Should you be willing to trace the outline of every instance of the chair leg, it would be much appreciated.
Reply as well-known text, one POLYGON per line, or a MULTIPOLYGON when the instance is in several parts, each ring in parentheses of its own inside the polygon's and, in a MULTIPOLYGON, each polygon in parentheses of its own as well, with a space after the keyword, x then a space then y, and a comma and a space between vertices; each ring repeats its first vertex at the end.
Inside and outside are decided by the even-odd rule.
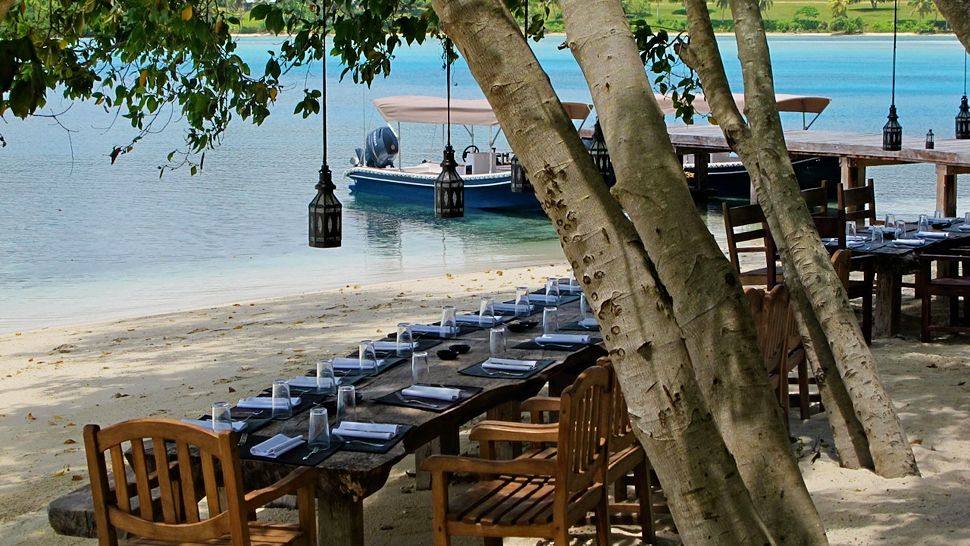
POLYGON ((642 541, 646 544, 654 544, 656 537, 653 521, 650 476, 650 470, 645 457, 643 462, 635 467, 633 471, 639 507, 638 512, 638 522, 641 527, 641 535, 642 541))
POLYGON ((434 472, 432 475, 432 493, 433 513, 432 517, 434 540, 434 546, 451 546, 451 542, 447 527, 447 512, 449 500, 448 495, 448 482, 447 475, 441 472, 434 472))
POLYGON ((609 502, 607 487, 603 486, 601 498, 597 505, 595 512, 596 516, 596 526, 597 544, 600 546, 609 546, 610 542, 610 525, 609 502))
POLYGON ((931 307, 932 296, 926 293, 924 288, 922 298, 921 336, 921 341, 925 343, 931 341, 930 330, 930 323, 932 314, 931 307))
POLYGON ((809 388, 808 367, 807 360, 804 356, 798 360, 797 373, 799 400, 799 405, 800 417, 803 421, 811 417, 810 409, 809 388))
POLYGON ((560 527, 555 530, 553 542, 555 546, 568 546, 570 541, 568 527, 560 527))
POLYGON ((873 298, 872 289, 870 285, 868 293, 863 296, 863 316, 862 327, 864 338, 867 344, 871 345, 872 341, 873 306, 873 298))

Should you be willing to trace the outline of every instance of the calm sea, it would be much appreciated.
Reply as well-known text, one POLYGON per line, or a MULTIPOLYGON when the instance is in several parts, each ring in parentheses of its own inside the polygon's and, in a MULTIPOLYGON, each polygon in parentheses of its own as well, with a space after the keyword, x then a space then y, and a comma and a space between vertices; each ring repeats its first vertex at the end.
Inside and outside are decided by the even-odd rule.
MULTIPOLYGON (((286 75, 292 91, 282 94, 274 114, 261 127, 233 124, 223 146, 207 155, 203 174, 193 177, 180 170, 159 178, 156 169, 168 152, 182 144, 178 119, 111 166, 107 153, 133 136, 130 127, 88 104, 76 104, 60 118, 65 129, 47 119, 7 120, 0 129, 8 144, 0 153, 0 332, 199 307, 240 300, 315 291, 346 285, 554 261, 562 252, 545 218, 476 214, 458 221, 436 221, 428 208, 403 207, 389 202, 360 202, 350 195, 341 176, 339 195, 345 207, 344 247, 334 250, 313 250, 306 246, 306 211, 320 163, 319 119, 304 120, 290 114, 304 84, 317 85, 320 65, 286 75)), ((828 95, 834 102, 813 127, 879 133, 889 101, 891 39, 882 37, 774 37, 771 42, 778 92, 828 95)), ((963 84, 963 53, 953 37, 905 37, 899 43, 897 103, 906 134, 921 135, 931 128, 942 137, 952 135, 953 119, 963 84)), ((338 174, 348 167, 352 150, 362 143, 365 132, 383 123, 369 103, 373 98, 401 94, 445 94, 441 55, 436 44, 401 49, 391 78, 366 88, 337 80, 337 62, 329 66, 331 101, 331 163, 338 174)), ((874 168, 880 211, 919 213, 934 208, 934 179, 931 167, 874 168)), ((552 37, 534 47, 562 99, 586 101, 589 93, 569 52, 557 50, 561 38, 552 37)), ((440 159, 441 131, 433 126, 405 127, 402 138, 405 163, 440 159)), ((242 39, 241 53, 256 68, 281 41, 273 38, 242 39)), ((457 64, 454 95, 465 99, 481 96, 465 65, 457 64)), ((721 43, 734 85, 739 88, 738 68, 731 39, 721 43)), ((714 204, 704 212, 713 231, 723 229, 714 204)), ((456 148, 462 149, 470 138, 457 129, 456 148)), ((50 110, 61 111, 68 105, 55 97, 50 110)), ((480 145, 487 137, 482 130, 475 136, 480 145)), ((785 120, 794 128, 800 119, 785 120)))

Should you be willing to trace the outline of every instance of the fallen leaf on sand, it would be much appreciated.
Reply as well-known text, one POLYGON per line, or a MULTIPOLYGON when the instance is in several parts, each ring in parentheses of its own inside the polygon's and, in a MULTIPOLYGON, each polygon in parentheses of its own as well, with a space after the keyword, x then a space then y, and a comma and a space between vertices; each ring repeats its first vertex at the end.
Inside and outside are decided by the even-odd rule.
POLYGON ((76 481, 81 481, 84 479, 83 476, 79 475, 72 475, 72 481, 78 482, 76 481))
POLYGON ((69 438, 62 443, 65 445, 70 445, 78 443, 74 440, 69 438))
POLYGON ((36 421, 36 417, 30 412, 28 412, 25 418, 29 421, 36 421))
POLYGON ((119 398, 128 397, 129 395, 124 393, 118 392, 113 395, 113 398, 119 398))

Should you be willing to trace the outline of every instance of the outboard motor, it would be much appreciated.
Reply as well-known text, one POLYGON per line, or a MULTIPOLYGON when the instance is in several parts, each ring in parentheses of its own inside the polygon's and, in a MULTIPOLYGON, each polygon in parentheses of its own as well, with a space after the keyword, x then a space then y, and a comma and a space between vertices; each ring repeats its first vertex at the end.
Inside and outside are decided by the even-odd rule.
POLYGON ((393 167, 395 159, 399 151, 399 140, 390 127, 384 126, 373 130, 367 135, 366 142, 364 149, 364 161, 366 166, 380 168, 393 167))

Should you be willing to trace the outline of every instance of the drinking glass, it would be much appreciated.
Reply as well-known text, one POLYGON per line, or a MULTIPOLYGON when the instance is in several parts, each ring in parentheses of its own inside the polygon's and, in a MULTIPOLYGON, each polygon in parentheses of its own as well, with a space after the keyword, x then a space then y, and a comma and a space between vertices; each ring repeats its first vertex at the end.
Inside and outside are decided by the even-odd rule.
POLYGON ((337 413, 336 415, 338 423, 347 420, 356 420, 356 394, 355 387, 351 385, 338 386, 337 397, 337 413))
POLYGON ((293 411, 289 386, 285 380, 274 380, 272 387, 272 417, 278 419, 287 419, 292 417, 293 411))
POLYGON ((970 225, 970 212, 966 212, 965 215, 964 220, 964 224, 966 225, 970 225))
POLYGON ((403 356, 409 353, 413 350, 413 334, 410 323, 399 323, 397 327, 396 340, 396 352, 397 356, 403 356))
POLYGON ((918 231, 929 231, 930 227, 929 226, 929 217, 925 214, 920 214, 918 222, 918 231))
POLYGON ((498 326, 500 327, 491 328, 489 334, 489 343, 490 355, 493 357, 501 357, 505 355, 507 351, 508 331, 505 326, 498 326))
POLYGON ((559 282, 558 278, 550 277, 547 281, 545 289, 546 296, 550 296, 555 298, 555 302, 558 302, 560 298, 560 291, 559 282))
POLYGON ((316 365, 316 385, 318 394, 332 394, 335 392, 336 382, 332 360, 319 360, 316 365))
POLYGON ((232 429, 231 406, 228 402, 220 401, 212 404, 211 412, 212 430, 217 433, 219 432, 232 429))
POLYGON ((589 309, 588 302, 586 298, 585 293, 581 293, 579 302, 580 320, 586 320, 589 316, 589 309))
MULTIPOLYGON (((442 315, 440 325, 444 328, 451 328, 452 333, 457 330, 456 310, 454 306, 444 306, 442 309, 442 315)), ((449 337, 451 334, 445 334, 445 337, 449 337)))
POLYGON ((896 218, 894 214, 887 214, 885 217, 885 221, 884 223, 885 227, 890 229, 894 229, 896 224, 896 218))
POLYGON ((375 347, 372 340, 364 340, 359 343, 358 354, 358 359, 359 367, 358 371, 359 375, 366 376, 376 374, 378 360, 375 347))
MULTIPOLYGON (((529 291, 528 287, 517 287, 515 291, 515 300, 516 310, 515 312, 516 316, 528 316, 528 306, 530 305, 529 296, 529 291)), ((970 216, 969 212, 967 216, 970 216)))
POLYGON ((935 210, 934 213, 933 218, 936 219, 941 219, 945 218, 945 215, 943 211, 939 210, 935 210))
POLYGON ((494 303, 492 298, 485 296, 480 298, 479 315, 479 326, 483 327, 491 324, 495 315, 494 308, 494 303))
POLYGON ((870 229, 870 241, 871 245, 883 244, 884 240, 883 230, 876 226, 872 226, 870 229))
POLYGON ((908 228, 904 221, 897 221, 894 236, 895 239, 905 238, 908 228))
POLYGON ((557 332, 559 328, 558 313, 558 307, 546 307, 543 311, 543 334, 546 335, 553 334, 557 332))
POLYGON ((427 383, 430 375, 430 365, 427 352, 414 352, 412 355, 412 376, 413 384, 427 383))
POLYGON ((322 407, 314 407, 309 412, 309 422, 307 440, 308 445, 326 450, 330 448, 330 434, 327 409, 322 407))
POLYGON ((857 235, 857 226, 856 222, 852 221, 846 221, 846 237, 853 237, 857 235))

